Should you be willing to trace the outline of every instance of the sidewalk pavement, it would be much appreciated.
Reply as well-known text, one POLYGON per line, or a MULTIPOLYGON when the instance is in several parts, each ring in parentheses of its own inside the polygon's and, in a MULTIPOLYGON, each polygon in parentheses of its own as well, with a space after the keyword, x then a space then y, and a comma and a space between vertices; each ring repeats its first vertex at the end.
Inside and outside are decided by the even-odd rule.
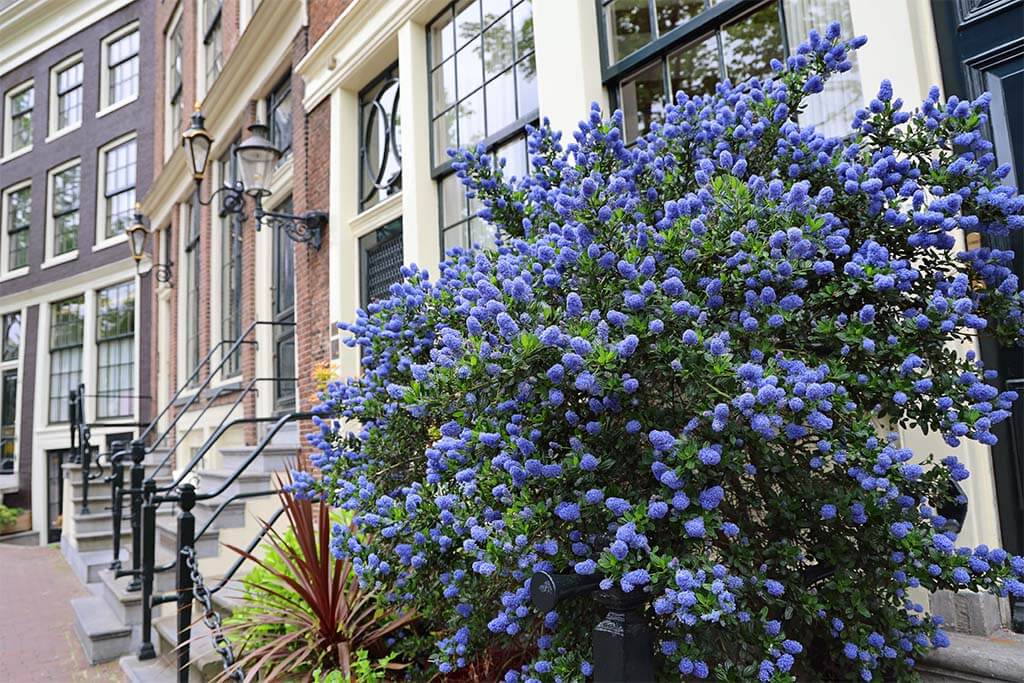
POLYGON ((34 683, 38 681, 73 683, 84 681, 118 682, 123 680, 117 661, 90 667, 73 628, 70 598, 90 594, 73 574, 57 547, 25 547, 0 544, 0 665, 0 680, 4 683, 34 683))

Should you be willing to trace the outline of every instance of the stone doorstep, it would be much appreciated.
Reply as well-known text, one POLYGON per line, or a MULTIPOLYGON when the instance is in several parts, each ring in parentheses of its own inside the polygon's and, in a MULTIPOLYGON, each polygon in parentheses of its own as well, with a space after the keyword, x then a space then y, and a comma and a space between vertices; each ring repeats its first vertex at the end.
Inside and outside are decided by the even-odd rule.
POLYGON ((126 576, 119 578, 114 578, 114 572, 108 569, 100 572, 100 579, 102 586, 101 595, 106 603, 121 623, 127 626, 135 626, 141 623, 142 617, 142 591, 128 591, 127 589, 132 577, 126 576))
MULTIPOLYGON (((130 683, 177 683, 177 676, 176 663, 165 654, 151 660, 139 661, 136 655, 127 655, 120 658, 119 663, 126 680, 130 683)), ((190 668, 189 677, 190 683, 203 683, 205 679, 193 669, 190 668)))
MULTIPOLYGON (((112 529, 108 529, 104 531, 75 534, 75 538, 72 541, 73 546, 81 553, 100 551, 105 551, 112 553, 113 542, 112 539, 112 529)), ((122 547, 129 548, 131 547, 132 532, 130 528, 122 531, 121 538, 122 547)))
MULTIPOLYGON (((211 525, 211 530, 238 528, 245 526, 245 519, 246 499, 239 499, 231 502, 221 511, 211 525)), ((196 519, 196 530, 199 531, 213 515, 222 502, 218 499, 197 501, 193 513, 196 519)))
MULTIPOLYGON (((240 493, 251 493, 274 490, 270 480, 271 475, 263 472, 244 471, 216 498, 222 500, 240 493)), ((200 473, 199 493, 211 493, 217 490, 234 475, 235 470, 220 468, 204 470, 200 473)))
MULTIPOLYGON (((157 547, 172 553, 177 552, 177 524, 175 518, 157 521, 157 547)), ((215 529, 210 529, 201 537, 195 545, 197 556, 201 558, 216 557, 220 552, 219 531, 215 529)), ((197 524, 196 531, 200 530, 197 524)))
POLYGON ((948 633, 950 647, 931 651, 921 662, 919 667, 923 680, 936 683, 940 681, 1003 682, 1019 683, 1024 680, 1024 636, 1007 630, 1000 630, 986 637, 975 636, 952 632, 948 633))
MULTIPOLYGON (((222 672, 222 664, 218 653, 214 650, 210 631, 199 617, 199 606, 197 602, 193 607, 193 624, 191 628, 191 637, 189 643, 190 670, 193 675, 198 675, 201 680, 211 680, 222 672)), ((159 639, 159 652, 165 653, 172 670, 176 670, 177 642, 177 626, 176 615, 172 614, 155 620, 154 627, 159 639)))
MULTIPOLYGON (((299 452, 296 447, 284 446, 267 446, 249 467, 247 471, 269 473, 286 471, 290 465, 294 465, 298 457, 299 452)), ((237 470, 251 454, 255 447, 250 445, 245 447, 232 447, 219 449, 222 459, 222 468, 233 471, 237 470)))
MULTIPOLYGON (((97 551, 81 552, 71 545, 70 539, 62 536, 61 543, 61 551, 72 570, 83 584, 92 584, 100 581, 99 572, 109 568, 113 558, 112 548, 97 551)), ((130 548, 121 548, 120 558, 123 566, 130 565, 130 548)))
POLYGON ((116 616, 110 609, 102 597, 88 596, 71 599, 74 628, 88 660, 92 664, 97 664, 114 659, 128 652, 131 646, 132 629, 118 620, 116 616))

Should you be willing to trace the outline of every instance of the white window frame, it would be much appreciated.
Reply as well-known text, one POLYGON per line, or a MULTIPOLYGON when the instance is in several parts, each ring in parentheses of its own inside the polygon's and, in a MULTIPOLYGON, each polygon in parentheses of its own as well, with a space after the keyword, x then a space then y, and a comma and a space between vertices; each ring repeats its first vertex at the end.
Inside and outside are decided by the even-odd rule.
POLYGON ((34 145, 34 138, 36 127, 38 123, 38 115, 39 109, 37 103, 38 98, 34 98, 32 114, 32 132, 31 139, 28 145, 16 151, 12 151, 13 136, 12 138, 13 125, 11 105, 12 99, 26 90, 34 87, 34 79, 31 78, 14 86, 6 91, 4 98, 3 144, 3 157, 0 162, 5 162, 31 152, 34 145))
POLYGON ((140 68, 135 95, 115 102, 111 102, 109 90, 110 80, 109 49, 110 45, 129 34, 140 30, 140 21, 134 21, 117 30, 101 40, 100 95, 100 108, 94 115, 99 118, 137 100, 141 86, 141 62, 142 48, 140 32, 140 48, 137 57, 140 61, 140 68))
MULTIPOLYGON (((181 131, 172 130, 171 101, 172 92, 171 87, 171 76, 173 69, 171 55, 172 36, 184 20, 183 13, 183 4, 179 3, 172 15, 163 36, 164 52, 164 90, 161 105, 163 111, 164 145, 164 159, 169 158, 176 148, 181 131)), ((183 84, 185 78, 184 41, 183 39, 182 56, 182 70, 181 79, 183 84)), ((183 97, 182 93, 179 97, 183 97)))
MULTIPOLYGON (((9 268, 9 204, 9 196, 15 192, 32 187, 32 180, 30 178, 5 187, 0 194, 0 282, 28 274, 32 268, 30 262, 24 266, 14 269, 9 268)), ((30 209, 31 214, 29 231, 31 235, 35 212, 30 209)))
MULTIPOLYGON (((14 369, 17 374, 17 390, 15 410, 14 436, 16 449, 20 450, 21 440, 21 421, 24 397, 24 362, 27 342, 25 333, 27 312, 27 308, 16 308, 0 311, 0 326, 4 316, 13 313, 19 314, 21 322, 21 337, 18 358, 12 361, 4 361, 0 358, 0 378, 4 372, 14 369)), ((15 467, 13 473, 6 475, 0 475, 0 490, 7 491, 18 491, 18 478, 20 474, 21 457, 15 458, 15 467)), ((0 327, 0 334, 2 334, 2 327, 0 327)))
POLYGON ((82 246, 81 239, 81 231, 82 227, 81 214, 83 184, 80 174, 79 203, 79 235, 78 248, 59 255, 54 256, 55 238, 55 226, 53 216, 53 178, 59 173, 82 163, 82 157, 75 157, 52 168, 47 172, 46 185, 45 247, 44 258, 41 268, 45 269, 77 259, 82 246))
POLYGON ((132 140, 136 140, 136 177, 135 181, 136 193, 136 203, 139 199, 138 189, 138 155, 139 149, 137 131, 132 131, 107 143, 98 149, 97 170, 97 190, 96 199, 94 243, 92 250, 95 252, 127 241, 127 235, 123 232, 109 238, 105 237, 106 209, 106 157, 108 152, 118 146, 132 140))
POLYGON ((82 90, 82 111, 78 121, 63 128, 58 128, 59 118, 58 78, 60 73, 84 61, 84 53, 80 51, 68 57, 50 68, 49 75, 48 122, 48 134, 44 142, 49 143, 81 127, 85 115, 86 101, 84 96, 86 75, 84 65, 82 82, 79 86, 82 90))

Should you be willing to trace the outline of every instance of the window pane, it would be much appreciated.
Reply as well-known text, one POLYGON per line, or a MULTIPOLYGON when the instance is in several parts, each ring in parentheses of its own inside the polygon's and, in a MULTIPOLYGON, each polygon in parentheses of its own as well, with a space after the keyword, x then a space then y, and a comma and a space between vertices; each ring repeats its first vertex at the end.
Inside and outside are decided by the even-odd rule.
POLYGON ((17 457, 16 426, 18 370, 7 370, 2 375, 0 391, 0 473, 7 474, 13 473, 16 466, 17 457))
POLYGON ((475 0, 468 0, 457 3, 455 7, 455 29, 456 49, 460 48, 481 31, 481 17, 480 13, 481 9, 479 3, 475 0))
POLYGON ((527 54, 533 51, 534 47, 533 25, 532 4, 531 0, 524 0, 516 5, 513 11, 513 16, 514 36, 516 49, 515 54, 516 59, 520 59, 527 54))
POLYGON ((29 264, 27 255, 29 238, 29 229, 24 229, 9 234, 9 263, 8 268, 11 270, 21 268, 29 264))
POLYGON ((442 217, 444 228, 453 225, 468 217, 467 204, 465 196, 465 189, 460 180, 455 174, 450 174, 441 179, 442 205, 442 217))
POLYGON ((460 98, 464 98, 474 92, 483 82, 482 66, 481 62, 482 44, 480 38, 476 38, 458 52, 456 56, 456 62, 458 91, 460 98))
POLYGON ((445 230, 443 234, 443 247, 446 252, 457 247, 465 247, 467 243, 466 229, 466 224, 460 224, 456 226, 445 230))
POLYGON ((683 92, 691 96, 713 94, 720 77, 718 42, 716 36, 711 36, 701 41, 685 47, 669 56, 668 61, 669 72, 673 93, 683 92))
POLYGON ((454 54, 454 22, 450 10, 447 10, 431 27, 431 54, 433 58, 433 63, 438 63, 454 54))
POLYGON ((475 94, 464 100, 457 107, 459 114, 459 146, 464 147, 475 144, 484 138, 485 134, 484 107, 484 92, 480 89, 475 94))
POLYGON ((725 27, 721 33, 726 74, 734 85, 753 77, 762 77, 771 74, 770 63, 772 59, 784 59, 783 40, 777 4, 771 3, 758 11, 725 27))
POLYGON ((107 151, 105 159, 105 180, 104 193, 107 198, 104 234, 107 239, 122 233, 125 227, 130 224, 134 212, 136 172, 136 140, 133 139, 107 151))
POLYGON ((494 156, 499 160, 504 159, 505 163, 503 174, 506 179, 513 178, 523 178, 527 172, 527 154, 525 138, 519 137, 497 149, 494 156))
POLYGON ((512 14, 506 14, 483 33, 483 49, 485 73, 485 78, 490 78, 502 71, 512 64, 514 57, 512 27, 512 14))
POLYGON ((455 74, 455 61, 450 59, 434 70, 432 80, 433 108, 435 114, 445 110, 456 101, 455 74))
POLYGON ((514 77, 513 71, 510 69, 490 82, 485 87, 487 111, 487 131, 488 135, 494 134, 512 123, 516 120, 516 107, 514 77))
POLYGON ((517 64, 517 81, 518 115, 521 117, 538 110, 538 100, 536 78, 536 68, 535 55, 531 54, 517 64))
POLYGON ((509 10, 510 6, 509 0, 482 0, 482 8, 483 24, 485 27, 491 24, 509 10))
POLYGON ((621 88, 621 106, 624 116, 625 131, 627 140, 633 140, 650 130, 650 124, 663 115, 665 97, 662 64, 659 60, 622 83, 621 88))
POLYGON ((605 17, 608 46, 607 44, 609 62, 614 63, 634 52, 652 40, 651 21, 648 0, 615 0, 605 8, 605 17))
POLYGON ((656 7, 657 23, 659 35, 663 35, 677 26, 681 25, 694 18, 705 9, 703 0, 656 0, 655 7, 656 7))
POLYGON ((271 141, 282 153, 281 162, 290 155, 292 144, 292 101, 290 85, 290 77, 287 77, 282 85, 270 96, 269 109, 271 141))
POLYGON ((51 422, 67 421, 68 417, 68 398, 70 390, 76 388, 81 380, 83 331, 84 295, 71 299, 51 304, 50 339, 50 375, 49 398, 49 418, 51 422))
POLYGON ((457 120, 458 110, 454 108, 438 117, 434 122, 434 154, 435 164, 439 164, 448 159, 447 150, 458 146, 457 135, 457 120))
POLYGON ((21 337, 21 314, 17 312, 5 314, 3 317, 3 324, 2 355, 0 359, 7 361, 17 360, 19 356, 21 337))

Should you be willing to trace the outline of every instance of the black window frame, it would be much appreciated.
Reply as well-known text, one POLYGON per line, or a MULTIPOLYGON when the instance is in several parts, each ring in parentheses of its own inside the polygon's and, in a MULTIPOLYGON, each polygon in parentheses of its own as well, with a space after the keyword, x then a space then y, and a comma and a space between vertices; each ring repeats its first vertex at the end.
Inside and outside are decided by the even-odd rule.
MULTIPOLYGON (((435 145, 434 123, 437 116, 434 107, 433 89, 434 85, 432 74, 435 69, 441 67, 449 57, 438 64, 434 64, 433 37, 432 26, 446 14, 451 14, 454 20, 456 8, 461 0, 452 0, 425 24, 426 38, 426 66, 428 85, 428 104, 430 131, 431 177, 436 181, 453 171, 453 161, 445 155, 443 160, 434 159, 435 145)), ((516 120, 475 143, 474 146, 482 144, 488 149, 499 147, 520 134, 527 125, 536 124, 539 120, 539 104, 534 110, 518 116, 516 120)), ((517 72, 520 63, 533 58, 536 70, 536 57, 535 34, 534 43, 530 51, 521 56, 514 53, 510 70, 517 72)), ((516 7, 531 4, 531 23, 534 17, 531 3, 537 0, 509 0, 509 12, 514 12, 516 7)), ((500 73, 489 78, 485 75, 477 89, 470 93, 484 92, 487 84, 501 77, 500 73)), ((456 109, 461 101, 456 80, 455 102, 442 113, 456 109)), ((481 16, 481 27, 478 37, 504 17, 504 13, 495 21, 484 26, 481 16)), ((519 87, 519 77, 514 78, 515 97, 518 107, 519 87)), ((484 123, 486 131, 486 95, 484 101, 484 123)), ((482 7, 482 0, 473 0, 477 5, 482 7)), ((513 27, 513 45, 515 45, 514 26, 513 27)))
POLYGON ((359 184, 359 208, 360 212, 378 204, 402 190, 402 161, 400 141, 401 131, 400 115, 396 118, 401 99, 398 65, 396 60, 359 92, 359 166, 358 170, 359 184), (376 109, 379 121, 387 123, 385 142, 386 154, 394 153, 398 159, 398 174, 381 185, 387 164, 382 164, 370 188, 365 185, 370 172, 368 150, 368 136, 371 131, 367 126, 368 110, 372 107, 376 109), (378 99, 393 85, 397 88, 391 112, 385 112, 378 99), (398 123, 398 134, 396 139, 394 127, 396 119, 398 123), (383 112, 384 118, 379 118, 383 112))
POLYGON ((3 198, 7 204, 6 208, 8 244, 8 252, 6 256, 8 261, 7 270, 12 272, 29 266, 28 257, 28 233, 31 229, 32 215, 32 199, 31 195, 32 185, 28 184, 17 188, 7 190, 3 198), (26 192, 27 198, 27 220, 23 223, 16 223, 13 217, 12 201, 15 196, 26 192), (15 254, 21 255, 16 262, 15 254), (24 233, 24 241, 22 244, 22 237, 24 233))

